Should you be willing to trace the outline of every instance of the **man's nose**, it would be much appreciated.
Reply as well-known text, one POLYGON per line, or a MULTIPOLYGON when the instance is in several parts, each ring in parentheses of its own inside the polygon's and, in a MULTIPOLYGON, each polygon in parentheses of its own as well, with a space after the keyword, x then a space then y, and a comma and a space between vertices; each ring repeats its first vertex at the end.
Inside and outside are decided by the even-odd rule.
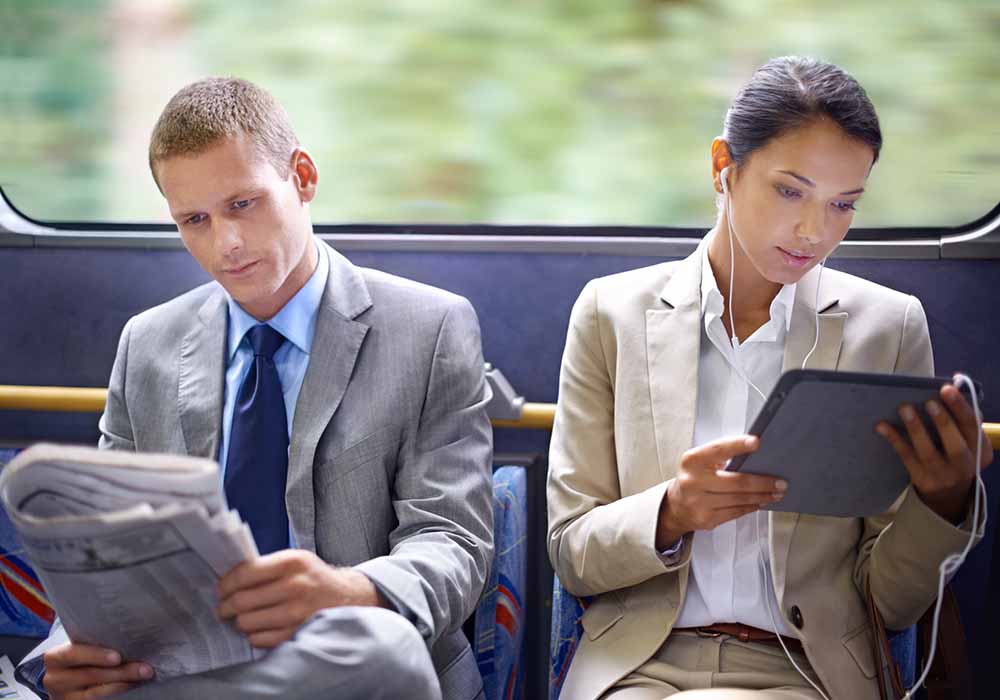
POLYGON ((216 246, 220 255, 228 256, 239 251, 242 247, 242 236, 238 226, 235 222, 216 218, 215 235, 216 246))

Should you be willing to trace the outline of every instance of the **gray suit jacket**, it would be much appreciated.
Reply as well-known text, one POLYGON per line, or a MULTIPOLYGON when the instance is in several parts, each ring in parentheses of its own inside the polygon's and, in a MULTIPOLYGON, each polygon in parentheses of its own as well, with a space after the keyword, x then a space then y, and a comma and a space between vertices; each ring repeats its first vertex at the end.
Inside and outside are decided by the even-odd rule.
MULTIPOLYGON (((376 271, 357 267, 330 249, 330 273, 318 317, 309 363, 295 410, 289 453, 286 504, 296 543, 334 565, 352 566, 365 573, 427 640, 445 697, 466 700, 479 694, 483 683, 460 625, 471 615, 487 579, 493 551, 491 466, 493 434, 484 408, 490 394, 485 381, 478 320, 469 302, 460 296, 376 271)), ((100 421, 101 447, 217 458, 220 446, 228 313, 224 291, 214 281, 132 318, 123 330, 110 381, 108 403, 100 421)))

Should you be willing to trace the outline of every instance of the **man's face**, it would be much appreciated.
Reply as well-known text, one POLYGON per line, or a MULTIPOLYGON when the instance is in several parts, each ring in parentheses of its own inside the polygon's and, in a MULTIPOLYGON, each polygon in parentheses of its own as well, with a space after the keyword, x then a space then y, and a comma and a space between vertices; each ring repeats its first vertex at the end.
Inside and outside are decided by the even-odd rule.
POLYGON ((202 267, 249 313, 260 320, 271 318, 302 287, 314 270, 316 261, 308 204, 315 195, 316 170, 307 154, 299 150, 290 160, 291 170, 283 179, 273 165, 257 152, 249 138, 240 136, 226 139, 200 154, 172 157, 155 165, 159 183, 185 246, 202 267))

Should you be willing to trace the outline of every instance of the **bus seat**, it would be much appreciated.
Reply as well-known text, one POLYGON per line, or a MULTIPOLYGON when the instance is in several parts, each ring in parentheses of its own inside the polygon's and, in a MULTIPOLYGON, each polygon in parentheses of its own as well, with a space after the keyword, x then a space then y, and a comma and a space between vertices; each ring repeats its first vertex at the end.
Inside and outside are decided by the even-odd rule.
POLYGON ((527 556, 526 540, 527 528, 527 480, 525 467, 505 466, 495 470, 493 476, 494 496, 493 500, 495 551, 489 580, 475 616, 474 651, 484 683, 486 700, 504 700, 524 698, 524 633, 527 556))
MULTIPOLYGON (((551 641, 549 687, 549 700, 558 700, 562 684, 571 662, 582 631, 580 619, 591 599, 576 597, 564 589, 557 576, 553 580, 551 641)), ((905 687, 909 688, 914 683, 916 672, 916 625, 903 631, 890 635, 890 643, 894 659, 900 668, 901 678, 905 687)))
MULTIPOLYGON (((21 554, 15 531, 4 510, 0 507, 0 656, 7 654, 15 661, 47 635, 55 615, 45 596, 44 591, 34 571, 21 554)), ((14 457, 19 450, 5 448, 0 450, 0 470, 14 457)))

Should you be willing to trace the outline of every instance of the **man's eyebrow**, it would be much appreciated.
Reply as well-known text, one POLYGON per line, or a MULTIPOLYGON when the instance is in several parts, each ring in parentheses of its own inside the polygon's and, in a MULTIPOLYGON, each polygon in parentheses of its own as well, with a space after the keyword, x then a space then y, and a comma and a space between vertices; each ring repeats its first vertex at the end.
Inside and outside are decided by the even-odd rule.
MULTIPOLYGON (((815 188, 815 184, 812 180, 790 170, 779 170, 778 172, 789 175, 797 180, 810 187, 815 188)), ((842 195, 851 195, 864 193, 865 189, 861 188, 839 193, 842 195)))

